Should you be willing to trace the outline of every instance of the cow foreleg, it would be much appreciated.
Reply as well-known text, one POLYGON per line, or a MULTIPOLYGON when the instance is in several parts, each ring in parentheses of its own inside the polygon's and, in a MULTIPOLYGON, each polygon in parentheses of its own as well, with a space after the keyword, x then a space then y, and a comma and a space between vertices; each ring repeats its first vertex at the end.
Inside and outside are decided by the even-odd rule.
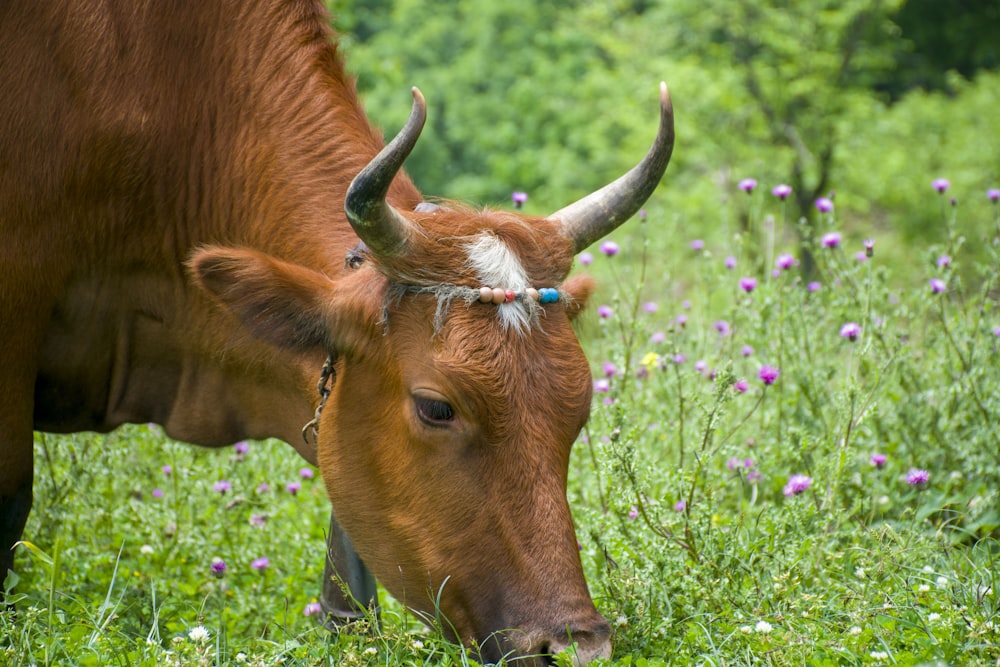
POLYGON ((33 449, 30 431, 26 443, 5 443, 6 450, 0 451, 0 602, 4 601, 5 583, 8 573, 13 571, 14 555, 14 544, 20 540, 32 503, 33 449))
POLYGON ((378 622, 379 611, 376 581, 355 551, 348 537, 331 513, 330 531, 328 535, 323 584, 320 603, 328 628, 332 629, 371 616, 374 622, 378 622))

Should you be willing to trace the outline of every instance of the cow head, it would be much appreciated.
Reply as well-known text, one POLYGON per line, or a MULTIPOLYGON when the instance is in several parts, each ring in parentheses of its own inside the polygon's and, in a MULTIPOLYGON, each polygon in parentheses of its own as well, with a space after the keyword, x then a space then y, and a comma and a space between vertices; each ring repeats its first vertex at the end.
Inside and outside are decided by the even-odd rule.
POLYGON ((672 114, 665 86, 661 89, 661 130, 645 161, 616 182, 545 219, 505 212, 473 211, 451 204, 399 211, 386 202, 386 192, 419 133, 424 117, 424 102, 416 90, 413 115, 400 135, 354 180, 346 199, 346 213, 362 244, 349 255, 347 272, 335 279, 248 249, 204 248, 191 260, 195 278, 240 318, 256 336, 280 346, 313 352, 324 348, 336 358, 334 385, 319 422, 319 463, 334 511, 366 564, 386 588, 409 607, 429 615, 458 640, 480 646, 484 658, 493 661, 505 655, 544 656, 576 642, 580 662, 610 655, 610 627, 594 608, 584 579, 566 493, 569 452, 590 412, 591 372, 570 324, 593 288, 588 278, 566 279, 574 255, 632 215, 656 186, 666 166, 673 144, 672 114), (553 289, 541 300, 533 290, 553 289))

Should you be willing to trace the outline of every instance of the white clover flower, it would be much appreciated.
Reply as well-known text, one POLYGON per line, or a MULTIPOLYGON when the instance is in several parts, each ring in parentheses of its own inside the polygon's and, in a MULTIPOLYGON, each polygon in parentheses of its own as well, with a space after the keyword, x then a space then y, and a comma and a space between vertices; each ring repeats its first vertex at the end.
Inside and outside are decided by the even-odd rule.
POLYGON ((941 618, 940 614, 935 612, 931 612, 933 613, 928 614, 927 618, 928 622, 936 622, 940 620, 941 618))
POLYGON ((862 628, 858 626, 852 626, 848 631, 850 635, 855 635, 853 636, 860 635, 862 632, 862 628))
POLYGON ((235 659, 236 663, 241 664, 245 664, 247 661, 247 657, 245 653, 241 652, 236 654, 235 659))
POLYGON ((865 578, 866 574, 866 572, 863 567, 858 567, 855 571, 855 573, 854 573, 857 578, 861 579, 865 578))
POLYGON ((922 584, 918 586, 918 592, 922 593, 926 593, 930 591, 930 586, 926 584, 922 584))
POLYGON ((930 574, 934 573, 934 569, 930 566, 926 565, 922 568, 922 572, 926 574, 930 574))
POLYGON ((188 636, 192 641, 202 643, 208 640, 209 636, 209 632, 202 626, 200 625, 193 628, 189 631, 188 636))
POLYGON ((421 649, 425 646, 421 640, 413 640, 412 644, 413 648, 417 649, 421 649))
POLYGON ((888 653, 884 651, 870 651, 870 657, 878 661, 883 661, 888 660, 888 653))
POLYGON ((947 587, 948 583, 948 579, 943 576, 938 576, 936 580, 936 584, 938 588, 943 588, 947 587))
POLYGON ((770 633, 773 629, 771 624, 766 621, 762 620, 757 622, 755 626, 755 630, 759 633, 764 634, 770 633))
POLYGON ((148 544, 145 544, 140 547, 140 553, 144 555, 150 555, 154 554, 154 550, 152 546, 148 544))
POLYGON ((742 633, 745 634, 749 634, 752 632, 752 628, 748 625, 744 625, 739 628, 742 633))
POLYGON ((369 647, 364 650, 364 654, 369 655, 376 655, 378 651, 375 647, 369 647))
POLYGON ((615 626, 623 627, 628 625, 628 618, 624 615, 619 615, 615 621, 615 626))

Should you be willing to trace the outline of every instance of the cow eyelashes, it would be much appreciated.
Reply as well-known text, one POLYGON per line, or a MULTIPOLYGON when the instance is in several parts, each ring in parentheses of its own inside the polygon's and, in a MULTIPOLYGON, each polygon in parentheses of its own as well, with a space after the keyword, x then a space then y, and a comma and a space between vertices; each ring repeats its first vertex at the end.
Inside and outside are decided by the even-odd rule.
POLYGON ((414 397, 415 402, 418 415, 422 422, 429 426, 438 427, 446 426, 453 422, 455 417, 454 410, 450 404, 444 401, 423 397, 414 397))

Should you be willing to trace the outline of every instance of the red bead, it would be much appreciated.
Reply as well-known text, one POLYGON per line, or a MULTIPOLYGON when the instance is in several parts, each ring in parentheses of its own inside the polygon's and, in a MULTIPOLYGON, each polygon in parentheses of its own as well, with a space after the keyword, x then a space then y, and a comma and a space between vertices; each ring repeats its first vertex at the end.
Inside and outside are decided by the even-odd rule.
POLYGON ((507 289, 504 293, 505 302, 508 303, 513 302, 516 296, 515 291, 507 289))

